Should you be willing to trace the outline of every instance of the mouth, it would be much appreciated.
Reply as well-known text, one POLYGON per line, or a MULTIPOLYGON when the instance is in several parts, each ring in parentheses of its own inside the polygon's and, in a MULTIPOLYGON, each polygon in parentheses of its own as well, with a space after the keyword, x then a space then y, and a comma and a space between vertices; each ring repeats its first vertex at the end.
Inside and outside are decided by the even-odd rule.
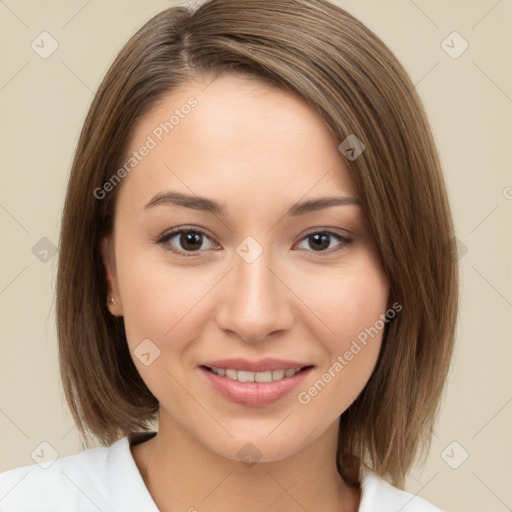
POLYGON ((297 362, 272 360, 268 359, 263 361, 255 362, 237 359, 218 361, 199 365, 198 369, 212 389, 222 397, 236 404, 251 407, 263 407, 276 402, 287 395, 302 383, 313 369, 314 365, 297 362))
POLYGON ((233 368, 210 367, 205 365, 201 365, 202 368, 215 374, 236 381, 244 383, 254 382, 259 383, 268 383, 281 380, 292 377, 297 374, 305 371, 313 367, 313 365, 309 365, 293 368, 258 371, 237 370, 233 368))

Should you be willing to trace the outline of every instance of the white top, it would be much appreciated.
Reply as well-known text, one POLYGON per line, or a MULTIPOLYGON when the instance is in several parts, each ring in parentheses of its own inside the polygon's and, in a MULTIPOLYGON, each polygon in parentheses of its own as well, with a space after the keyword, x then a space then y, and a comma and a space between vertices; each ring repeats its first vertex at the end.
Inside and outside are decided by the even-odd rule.
MULTIPOLYGON (((159 512, 147 488, 130 451, 130 446, 135 440, 130 436, 121 439, 108 447, 100 447, 86 450, 79 453, 55 459, 49 466, 44 463, 28 465, 12 469, 0 474, 0 511, 6 512, 159 512)), ((358 512, 442 512, 441 510, 422 498, 395 488, 372 472, 364 469, 361 480, 361 500, 358 512)), ((136 441, 147 440, 156 433, 148 433, 136 441)))

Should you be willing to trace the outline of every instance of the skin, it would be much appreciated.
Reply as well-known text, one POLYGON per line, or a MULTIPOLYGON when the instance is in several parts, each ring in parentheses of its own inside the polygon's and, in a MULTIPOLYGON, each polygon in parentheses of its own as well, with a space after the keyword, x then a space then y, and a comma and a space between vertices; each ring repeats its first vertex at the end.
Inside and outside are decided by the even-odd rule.
POLYGON ((117 302, 108 306, 112 314, 124 317, 130 351, 140 375, 161 404, 158 436, 132 448, 133 457, 157 506, 164 511, 189 510, 239 512, 251 504, 251 511, 357 511, 360 491, 347 485, 337 472, 335 461, 339 417, 361 392, 375 367, 382 340, 382 330, 305 406, 299 402, 296 395, 312 386, 365 328, 373 325, 388 307, 389 286, 360 205, 334 206, 298 217, 284 216, 293 203, 326 196, 357 196, 344 159, 325 123, 303 100, 287 92, 230 74, 191 83, 171 93, 134 126, 128 153, 137 150, 158 125, 193 95, 199 103, 119 184, 113 235, 102 242, 110 294, 117 302), (213 389, 197 367, 203 361, 238 356, 256 360, 268 356, 299 361, 316 366, 301 386, 270 405, 254 408, 229 401, 213 389), (166 203, 144 210, 153 195, 172 190, 207 197, 225 204, 226 217, 166 203), (178 235, 164 243, 157 243, 163 234, 186 225, 206 231, 193 252, 178 235), (133 355, 138 345, 148 337, 161 353, 148 367, 133 355), (235 250, 250 235, 264 250, 250 265, 235 250), (257 464, 250 466, 239 460, 237 452, 250 441, 262 454, 257 464), (347 246, 331 235, 319 250, 310 237, 324 228, 352 239, 347 246))

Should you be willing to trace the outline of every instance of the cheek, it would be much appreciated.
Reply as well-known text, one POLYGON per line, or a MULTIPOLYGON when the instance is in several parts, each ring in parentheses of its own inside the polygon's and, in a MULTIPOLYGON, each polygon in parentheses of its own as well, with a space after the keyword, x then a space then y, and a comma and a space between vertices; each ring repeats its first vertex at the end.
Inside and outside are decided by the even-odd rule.
POLYGON ((138 338, 154 338, 156 343, 161 343, 165 340, 167 345, 171 345, 175 349, 179 348, 175 345, 167 342, 172 339, 179 339, 178 335, 185 325, 190 326, 188 315, 194 314, 194 308, 199 302, 204 292, 197 286, 191 286, 181 273, 177 271, 169 275, 161 275, 156 279, 154 275, 130 273, 128 278, 124 279, 122 289, 120 290, 123 301, 123 311, 126 329, 131 335, 133 344, 138 338))
POLYGON ((187 267, 182 264, 171 265, 159 251, 150 250, 146 247, 139 247, 139 243, 122 237, 120 232, 117 250, 117 272, 125 326, 129 345, 132 353, 143 340, 150 339, 161 351, 171 355, 180 355, 180 359, 186 364, 183 353, 190 341, 199 338, 202 326, 199 320, 199 313, 203 319, 207 316, 205 312, 209 292, 218 280, 218 276, 205 266, 187 267))
POLYGON ((326 356, 313 381, 308 382, 308 386, 298 391, 298 402, 312 411, 317 408, 319 412, 329 410, 328 416, 333 421, 348 408, 361 392, 373 372, 381 347, 383 333, 386 325, 385 318, 389 293, 388 282, 378 265, 368 263, 358 269, 354 268, 352 272, 345 272, 337 279, 331 279, 329 293, 316 294, 314 308, 323 313, 322 320, 329 327, 330 335, 321 337, 326 356))
POLYGON ((171 411, 189 411, 184 415, 190 417, 201 412, 194 409, 195 404, 184 389, 188 387, 189 371, 193 366, 191 351, 194 341, 200 338, 203 327, 198 320, 198 314, 205 316, 204 306, 201 300, 214 284, 212 277, 205 274, 195 275, 193 286, 190 281, 192 273, 184 271, 178 267, 166 266, 149 258, 141 252, 138 256, 132 251, 127 253, 129 257, 121 257, 118 264, 118 275, 123 306, 124 323, 131 357, 141 377, 151 391, 171 411))
POLYGON ((385 314, 388 302, 389 290, 388 282, 380 267, 372 259, 367 257, 353 265, 345 267, 338 272, 332 272, 326 275, 320 286, 318 282, 305 291, 310 299, 307 303, 312 305, 311 309, 318 313, 318 317, 323 321, 324 331, 328 331, 331 335, 324 338, 331 352, 348 350, 350 341, 369 328, 375 325, 378 320, 377 329, 381 331, 383 327, 380 315, 385 314))

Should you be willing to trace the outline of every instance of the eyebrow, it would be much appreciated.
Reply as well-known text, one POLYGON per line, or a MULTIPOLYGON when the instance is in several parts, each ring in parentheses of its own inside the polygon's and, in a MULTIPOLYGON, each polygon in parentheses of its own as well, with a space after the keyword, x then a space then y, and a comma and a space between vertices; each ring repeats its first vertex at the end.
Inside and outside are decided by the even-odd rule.
MULTIPOLYGON (((226 210, 225 206, 213 200, 203 197, 175 192, 167 192, 157 194, 145 205, 144 211, 160 205, 176 205, 197 210, 208 212, 221 216, 226 216, 226 210)), ((355 205, 362 206, 360 198, 345 196, 330 196, 309 200, 292 205, 286 213, 286 216, 299 216, 334 206, 355 205)))

